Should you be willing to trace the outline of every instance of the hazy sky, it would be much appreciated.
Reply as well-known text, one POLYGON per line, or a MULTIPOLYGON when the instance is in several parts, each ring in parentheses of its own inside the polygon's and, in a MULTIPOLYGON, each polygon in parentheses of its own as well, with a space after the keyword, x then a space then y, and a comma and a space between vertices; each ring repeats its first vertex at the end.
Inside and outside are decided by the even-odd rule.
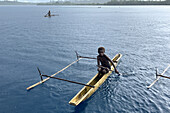
MULTIPOLYGON (((20 2, 49 2, 51 0, 17 0, 20 2)), ((7 0, 10 1, 15 1, 13 0, 7 0)), ((4 1, 5 0, 0 0, 0 1, 4 1)), ((58 0, 54 0, 56 1, 58 0)))

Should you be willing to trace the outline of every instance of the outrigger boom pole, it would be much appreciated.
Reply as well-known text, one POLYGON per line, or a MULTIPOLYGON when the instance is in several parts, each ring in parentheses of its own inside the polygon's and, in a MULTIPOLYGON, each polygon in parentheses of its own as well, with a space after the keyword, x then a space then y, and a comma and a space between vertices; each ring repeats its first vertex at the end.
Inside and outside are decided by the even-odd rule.
POLYGON ((77 58, 77 59, 82 58, 92 59, 96 59, 98 58, 90 57, 80 56, 77 51, 75 51, 77 58))
MULTIPOLYGON (((26 88, 28 90, 29 90, 45 82, 56 75, 63 71, 69 67, 77 62, 82 58, 94 59, 98 59, 97 58, 89 57, 85 57, 78 55, 79 54, 75 51, 76 52, 77 60, 74 61, 62 69, 52 75, 51 76, 44 79, 43 78, 39 68, 37 67, 41 80, 41 81, 38 82, 26 88)), ((81 85, 85 85, 87 84, 83 84, 81 85)), ((90 84, 89 87, 91 87, 90 84)), ((73 80, 73 82, 74 82, 74 81, 73 80)), ((93 87, 93 86, 92 85, 92 87, 93 87)))
POLYGON ((60 80, 65 81, 72 83, 73 83, 86 86, 94 88, 96 86, 89 85, 82 83, 73 81, 60 78, 46 75, 42 75, 40 69, 37 67, 38 70, 40 75, 41 81, 43 81, 43 78, 41 77, 46 77, 60 80))
POLYGON ((161 77, 167 78, 170 79, 170 77, 164 76, 164 74, 168 69, 170 67, 170 63, 165 70, 160 74, 158 74, 158 70, 156 68, 156 79, 147 87, 148 89, 152 87, 159 79, 161 77))
MULTIPOLYGON (((80 56, 77 51, 75 51, 77 58, 77 59, 81 58, 94 59, 98 59, 93 57, 80 56)), ((116 61, 112 61, 116 63, 118 62, 116 61)))
MULTIPOLYGON (((170 77, 162 75, 165 73, 161 74, 158 74, 158 69, 156 67, 156 79, 159 75, 161 77, 170 79, 170 77)), ((168 66, 169 68, 170 66, 170 65, 168 66)))
POLYGON ((161 75, 156 75, 164 78, 166 78, 170 79, 170 77, 161 75))
MULTIPOLYGON (((41 75, 42 75, 39 69, 38 69, 41 79, 42 80, 26 88, 28 90, 29 90, 45 82, 50 79, 50 77, 43 79, 41 75)), ((62 69, 50 76, 52 76, 52 77, 67 69, 69 67, 79 61, 81 59, 78 59, 74 61, 62 69)))
POLYGON ((56 77, 52 77, 47 75, 42 75, 42 76, 51 78, 60 80, 65 81, 72 83, 73 83, 86 86, 94 88, 96 86, 89 85, 82 83, 68 80, 56 77))
POLYGON ((42 75, 40 70, 37 66, 38 71, 40 75, 41 81, 43 81, 42 75))

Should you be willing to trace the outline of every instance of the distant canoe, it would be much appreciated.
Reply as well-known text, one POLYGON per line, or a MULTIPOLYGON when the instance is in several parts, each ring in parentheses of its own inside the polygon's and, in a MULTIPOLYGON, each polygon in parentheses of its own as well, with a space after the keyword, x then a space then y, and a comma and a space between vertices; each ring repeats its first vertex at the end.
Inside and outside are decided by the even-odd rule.
POLYGON ((58 14, 56 15, 49 15, 51 16, 46 15, 43 17, 47 17, 56 16, 60 16, 58 14))

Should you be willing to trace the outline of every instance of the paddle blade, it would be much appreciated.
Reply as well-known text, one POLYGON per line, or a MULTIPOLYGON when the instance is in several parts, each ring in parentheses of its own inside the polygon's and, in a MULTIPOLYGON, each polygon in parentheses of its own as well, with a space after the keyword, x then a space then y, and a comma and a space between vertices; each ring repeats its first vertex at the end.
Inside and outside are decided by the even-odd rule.
POLYGON ((123 74, 124 73, 119 73, 118 76, 122 76, 123 74))

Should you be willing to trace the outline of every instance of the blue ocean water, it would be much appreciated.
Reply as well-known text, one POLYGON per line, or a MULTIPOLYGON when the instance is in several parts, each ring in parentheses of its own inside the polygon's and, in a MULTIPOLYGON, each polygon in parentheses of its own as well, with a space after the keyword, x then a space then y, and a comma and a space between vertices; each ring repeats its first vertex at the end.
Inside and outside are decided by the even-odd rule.
MULTIPOLYGON (((145 113, 166 113, 170 112, 170 81, 162 77, 149 91, 146 87, 155 80, 155 67, 158 67, 160 74, 170 63, 170 6, 102 6, 101 8, 97 8, 97 6, 0 6, 0 78, 0 113, 104 113, 122 113, 126 112, 145 113), (118 53, 124 54, 117 69, 124 75, 118 76, 114 73, 110 76, 102 86, 86 101, 75 107, 68 104, 68 103, 83 86, 69 83, 62 81, 51 79, 45 83, 29 91, 26 90, 27 87, 39 81, 40 79, 36 68, 38 67, 46 74, 50 75, 56 72, 75 60, 76 58, 74 51, 78 51, 80 55, 84 56, 97 57, 97 48, 103 45, 106 49, 106 54, 111 58, 118 53), (48 12, 49 8, 53 14, 59 14, 59 16, 48 18, 42 17, 48 12)), ((57 75, 57 77, 76 81, 86 83, 97 73, 96 60, 83 59, 66 70, 57 75)), ((164 74, 168 76, 170 75, 170 69, 164 74)))

